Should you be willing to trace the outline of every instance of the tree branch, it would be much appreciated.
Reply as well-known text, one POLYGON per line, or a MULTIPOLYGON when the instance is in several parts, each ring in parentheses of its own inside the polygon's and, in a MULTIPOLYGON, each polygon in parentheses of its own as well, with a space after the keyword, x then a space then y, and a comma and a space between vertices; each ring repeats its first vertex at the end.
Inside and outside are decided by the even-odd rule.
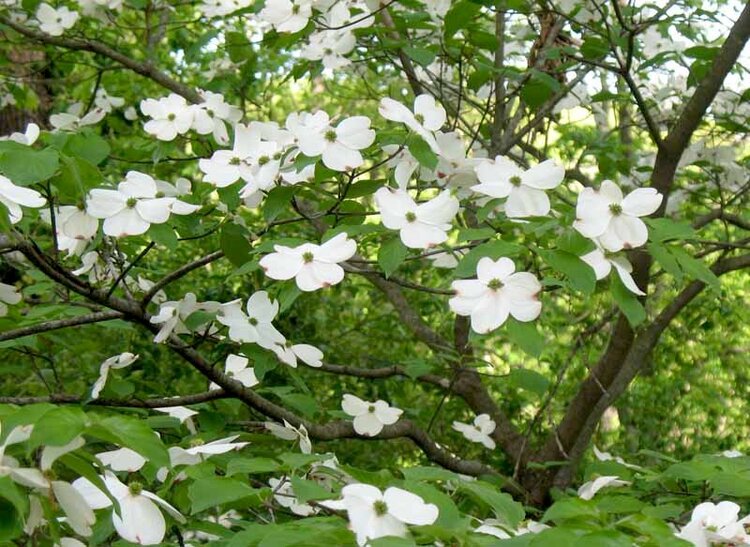
POLYGON ((101 322, 122 318, 123 314, 116 311, 106 311, 65 319, 49 321, 0 333, 0 342, 51 331, 76 326, 101 322))
POLYGON ((79 404, 89 406, 98 406, 151 409, 191 405, 221 399, 233 397, 222 390, 215 390, 207 392, 183 396, 146 399, 94 399, 90 400, 70 394, 54 394, 49 396, 29 397, 0 397, 0 404, 6 404, 23 405, 43 403, 66 404, 79 404))

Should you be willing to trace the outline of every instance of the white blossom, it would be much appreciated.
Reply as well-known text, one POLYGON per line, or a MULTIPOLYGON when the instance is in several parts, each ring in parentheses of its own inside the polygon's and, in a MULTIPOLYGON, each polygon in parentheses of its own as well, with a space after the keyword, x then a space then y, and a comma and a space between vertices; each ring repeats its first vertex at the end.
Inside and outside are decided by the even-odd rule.
POLYGON ((646 294, 636 284, 631 275, 633 268, 631 264, 625 256, 615 255, 597 246, 596 249, 580 257, 585 262, 593 269, 597 280, 600 280, 608 276, 613 268, 614 268, 625 287, 630 291, 637 295, 642 296, 646 294))
POLYGON ((226 122, 233 124, 237 123, 242 117, 242 113, 240 109, 225 102, 223 95, 207 91, 201 91, 201 95, 205 101, 192 107, 193 113, 192 128, 201 135, 212 134, 216 142, 222 145, 228 144, 229 140, 226 126, 226 122))
POLYGON ((172 141, 177 135, 186 133, 192 126, 195 111, 182 96, 172 93, 160 99, 145 99, 141 101, 140 106, 141 112, 152 119, 144 123, 144 130, 148 133, 154 135, 157 139, 165 141, 172 141))
POLYGON ((279 479, 273 478, 269 479, 269 484, 273 491, 274 500, 280 505, 288 509, 294 514, 305 517, 317 513, 317 509, 306 503, 300 503, 297 498, 292 485, 288 477, 283 476, 279 479))
POLYGON ((190 332, 184 322, 191 315, 197 311, 214 312, 218 311, 220 304, 217 302, 198 302, 196 296, 192 292, 188 292, 180 301, 166 301, 161 304, 158 313, 150 318, 150 323, 162 326, 154 339, 154 342, 161 343, 167 340, 171 334, 184 334, 190 332))
POLYGON ((23 217, 23 211, 21 206, 37 208, 44 206, 46 201, 39 192, 29 188, 15 185, 11 180, 0 174, 0 201, 8 210, 10 222, 14 224, 18 223, 23 217))
POLYGON ((415 98, 413 112, 401 103, 389 98, 380 99, 379 112, 386 119, 402 123, 425 140, 435 153, 440 153, 440 148, 435 138, 435 134, 446 122, 446 111, 440 104, 436 102, 433 96, 428 94, 421 94, 415 98))
POLYGON ((351 258, 356 253, 356 243, 347 237, 344 232, 319 245, 308 242, 293 248, 280 245, 274 245, 275 252, 264 256, 260 261, 260 265, 270 279, 283 280, 294 278, 299 289, 303 291, 312 291, 337 284, 343 280, 345 270, 338 264, 351 258))
MULTIPOLYGON (((249 360, 245 357, 234 354, 229 354, 225 361, 225 368, 224 372, 226 376, 239 382, 245 387, 250 388, 260 383, 256 376, 253 367, 248 367, 249 360)), ((212 390, 221 388, 216 384, 211 382, 209 389, 212 390)))
POLYGON ((259 17, 273 26, 278 32, 293 33, 298 32, 306 27, 312 15, 312 2, 309 0, 266 0, 264 7, 259 13, 259 17))
POLYGON ((100 366, 99 377, 94 384, 92 388, 91 395, 91 399, 97 399, 104 387, 108 378, 110 369, 121 369, 129 366, 137 360, 140 357, 130 352, 125 352, 118 355, 107 358, 100 366))
POLYGON ((677 537, 685 540, 697 547, 709 547, 715 545, 724 545, 733 546, 750 544, 750 535, 746 532, 745 525, 750 521, 750 517, 739 519, 740 506, 733 502, 723 501, 716 504, 709 502, 703 502, 696 506, 692 512, 690 521, 677 533, 677 537))
POLYGON ((600 489, 607 487, 616 487, 628 485, 631 482, 622 480, 617 476, 602 476, 585 483, 578 489, 578 496, 585 500, 589 500, 593 498, 600 489))
POLYGON ((359 545, 364 546, 370 540, 388 536, 396 536, 405 537, 409 531, 406 525, 432 525, 440 515, 437 505, 425 503, 421 497, 400 488, 390 487, 383 492, 373 486, 365 484, 349 484, 341 490, 342 500, 337 500, 320 502, 323 506, 336 510, 346 510, 351 528, 355 534, 359 545))
POLYGON ((8 136, 0 137, 0 141, 7 140, 13 141, 23 145, 30 146, 37 140, 40 134, 40 129, 38 125, 32 122, 27 125, 26 129, 23 133, 17 132, 13 132, 8 136))
POLYGON ((302 423, 299 428, 292 426, 285 418, 283 421, 283 426, 274 422, 264 422, 265 428, 271 432, 275 436, 285 440, 298 441, 302 453, 308 454, 312 454, 312 446, 307 429, 302 423))
POLYGON ((56 9, 44 2, 37 7, 36 16, 40 30, 52 36, 60 36, 67 30, 73 27, 79 16, 77 12, 71 10, 64 6, 56 9))
POLYGON ((115 471, 120 471, 135 472, 141 469, 148 460, 137 452, 126 447, 114 450, 97 453, 95 457, 104 465, 115 471))
POLYGON ((293 344, 288 341, 285 344, 273 346, 272 350, 282 362, 296 369, 298 359, 309 366, 318 368, 322 366, 323 353, 317 348, 308 344, 293 344))
POLYGON ((423 249, 433 247, 448 240, 447 231, 451 229, 451 221, 459 210, 459 203, 449 190, 445 190, 429 201, 419 204, 404 190, 393 190, 384 186, 375 193, 375 201, 381 216, 381 221, 388 229, 399 230, 400 239, 406 247, 423 249))
POLYGON ((15 286, 3 283, 0 283, 0 317, 7 315, 8 311, 7 305, 13 305, 17 304, 22 300, 22 296, 15 286))
POLYGON ((354 430, 360 435, 373 437, 380 433, 385 425, 391 425, 397 422, 403 411, 400 409, 390 406, 386 401, 380 400, 373 402, 365 401, 351 394, 344 394, 341 404, 343 411, 354 418, 353 422, 354 430))
POLYGON ((221 305, 217 317, 218 321, 229 328, 229 338, 235 342, 248 343, 254 343, 266 349, 271 349, 276 345, 285 343, 285 337, 273 326, 272 322, 278 313, 279 305, 277 300, 271 300, 266 291, 257 291, 248 299, 246 307, 247 313, 242 311, 242 303, 240 299, 221 305))
POLYGON ((471 316, 471 328, 478 333, 487 333, 501 326, 511 314, 518 321, 526 322, 532 321, 538 317, 541 311, 541 303, 537 295, 541 292, 541 285, 533 274, 526 272, 515 272, 514 262, 507 258, 501 258, 496 261, 484 256, 477 264, 477 279, 453 281, 452 286, 457 295, 449 300, 449 307, 458 315, 471 316))
POLYGON ((495 431, 496 423, 492 420, 488 414, 481 414, 476 416, 472 424, 468 424, 456 421, 452 424, 453 429, 461 433, 467 440, 483 444, 488 449, 493 450, 496 446, 495 442, 490 435, 495 431))

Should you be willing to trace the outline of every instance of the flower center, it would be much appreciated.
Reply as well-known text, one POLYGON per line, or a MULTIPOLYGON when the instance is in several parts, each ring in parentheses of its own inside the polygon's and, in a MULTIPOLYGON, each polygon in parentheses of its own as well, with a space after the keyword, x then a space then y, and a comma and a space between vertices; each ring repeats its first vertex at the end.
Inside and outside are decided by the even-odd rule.
POLYGON ((487 285, 488 288, 494 291, 498 290, 503 287, 503 282, 498 279, 495 278, 490 280, 487 285))
POLYGON ((130 197, 126 202, 126 206, 129 208, 134 208, 137 203, 137 199, 133 197, 130 197))
POLYGON ((310 263, 314 260, 314 256, 312 252, 308 251, 304 252, 302 256, 304 263, 310 263))
POLYGON ((296 5, 293 5, 292 10, 292 14, 296 15, 297 14, 298 14, 300 10, 300 6, 296 5))
POLYGON ((261 167, 262 166, 266 164, 270 161, 270 158, 267 156, 262 156, 258 159, 258 163, 261 167))
POLYGON ((241 163, 241 159, 238 157, 234 157, 230 159, 229 164, 232 165, 238 165, 241 163))
POLYGON ((416 221, 417 217, 415 213, 410 211, 405 214, 405 216, 406 220, 411 223, 416 221))
POLYGON ((85 203, 81 202, 76 205, 77 209, 83 212, 86 210, 85 203))
POLYGON ((425 120, 424 115, 423 115, 419 113, 414 115, 415 118, 418 123, 423 124, 425 120))
POLYGON ((129 490, 132 495, 139 495, 142 491, 143 488, 141 483, 139 482, 131 482, 128 487, 129 490))
POLYGON ((372 405, 372 404, 368 406, 368 412, 370 413, 374 413, 376 409, 375 405, 372 405))
POLYGON ((174 121, 176 119, 176 115, 174 113, 170 113, 169 115, 168 113, 167 119, 170 121, 174 121))
POLYGON ((160 191, 155 194, 155 198, 161 198, 165 197, 165 196, 164 192, 160 191))
POLYGON ((209 109, 207 111, 208 116, 212 118, 216 115, 215 114, 213 110, 209 109))
POLYGON ((510 177, 509 181, 513 186, 517 187, 521 186, 522 182, 522 180, 518 175, 510 177))
POLYGON ((199 438, 195 438, 191 440, 189 444, 192 447, 202 446, 204 443, 203 439, 199 438))
POLYGON ((374 501, 373 507, 374 511, 377 516, 385 516, 388 512, 388 507, 385 502, 381 500, 374 501))
POLYGON ((332 129, 329 129, 325 134, 325 139, 330 142, 335 142, 337 137, 336 131, 332 129))
POLYGON ((610 210, 612 214, 616 216, 621 214, 622 212, 622 206, 619 204, 613 203, 609 205, 609 210, 610 210))
POLYGON ((249 318, 249 322, 252 326, 256 326, 258 325, 258 321, 256 318, 252 317, 249 318))

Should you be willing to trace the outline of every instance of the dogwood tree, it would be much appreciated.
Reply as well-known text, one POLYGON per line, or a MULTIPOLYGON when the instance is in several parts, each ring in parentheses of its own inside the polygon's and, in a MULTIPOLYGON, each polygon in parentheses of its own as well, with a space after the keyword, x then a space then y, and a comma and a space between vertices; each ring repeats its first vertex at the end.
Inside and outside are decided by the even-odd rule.
POLYGON ((172 2, 161 0, 1 0, 0 163, 0 545, 497 545, 748 545, 749 460, 727 429, 747 432, 744 384, 731 385, 717 411, 706 401, 703 415, 721 416, 722 425, 684 438, 704 425, 678 411, 692 385, 737 371, 747 353, 746 289, 749 103, 745 44, 750 36, 750 4, 737 0, 399 0, 211 0, 172 2), (594 440, 632 449, 624 458, 594 448, 594 440), (667 382, 684 387, 679 394, 648 402, 667 382))

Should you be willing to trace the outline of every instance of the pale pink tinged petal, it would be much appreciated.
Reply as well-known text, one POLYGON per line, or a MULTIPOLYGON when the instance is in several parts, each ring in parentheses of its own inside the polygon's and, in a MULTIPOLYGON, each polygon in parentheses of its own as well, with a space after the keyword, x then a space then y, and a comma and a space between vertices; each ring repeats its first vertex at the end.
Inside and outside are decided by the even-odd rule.
POLYGON ((418 249, 425 249, 433 247, 446 241, 448 237, 446 232, 437 227, 419 222, 407 223, 400 231, 400 238, 406 247, 418 249))
POLYGON ((270 322, 275 318, 279 310, 279 304, 277 300, 271 300, 267 292, 265 291, 257 291, 248 299, 247 306, 248 315, 257 319, 261 322, 270 322))
POLYGON ((539 190, 546 190, 555 188, 563 181, 565 174, 564 168, 553 160, 547 160, 527 170, 521 177, 523 184, 539 190))
POLYGON ((505 204, 505 212, 508 218, 522 218, 534 216, 544 216, 548 214, 550 210, 550 202, 548 197, 544 191, 522 186, 517 188, 512 189, 505 204))
POLYGON ((67 517, 67 522, 76 533, 82 536, 89 536, 93 533, 91 527, 96 521, 93 511, 79 491, 69 483, 62 481, 53 481, 51 484, 54 495, 67 517))
POLYGON ((625 214, 640 217, 649 215, 655 212, 662 203, 663 197, 655 188, 640 188, 633 191, 626 196, 622 202, 622 209, 625 214))
POLYGON ((623 200, 623 195, 620 188, 613 182, 609 180, 606 180, 602 182, 598 192, 612 203, 620 204, 623 200))
POLYGON ((102 219, 110 217, 115 215, 126 207, 127 200, 123 194, 116 190, 102 189, 93 189, 90 193, 87 199, 87 213, 93 217, 102 219))
POLYGON ((376 191, 374 196, 376 204, 380 212, 382 224, 390 229, 398 230, 407 225, 406 214, 415 211, 417 206, 413 199, 409 195, 406 191, 400 190, 394 191, 388 188, 384 187, 376 191))
POLYGON ((342 233, 321 244, 315 255, 315 260, 324 262, 337 263, 345 261, 351 258, 356 253, 356 242, 348 237, 346 233, 342 233))
MULTIPOLYGON (((449 308, 455 313, 459 315, 466 316, 471 315, 474 310, 479 304, 481 300, 481 297, 473 298, 468 298, 460 296, 457 296, 449 299, 449 308)), ((486 292, 486 286, 484 292, 486 292)))
POLYGON ((158 190, 155 182, 153 178, 147 174, 136 171, 129 171, 126 175, 126 179, 118 184, 118 190, 128 197, 145 198, 151 198, 155 197, 158 190))
POLYGON ((438 225, 449 224, 458 211, 459 207, 459 201, 453 196, 449 190, 445 190, 436 197, 425 203, 418 205, 415 212, 418 219, 422 222, 438 225))
POLYGON ((375 136, 375 132, 370 127, 370 119, 365 116, 355 116, 343 120, 336 128, 337 140, 346 146, 353 149, 360 150, 368 147, 374 142, 375 136))
POLYGON ((326 147, 322 154, 322 160, 325 166, 333 170, 341 172, 351 170, 361 166, 364 162, 363 158, 360 152, 337 142, 335 142, 326 147))
POLYGON ((388 512, 403 522, 414 525, 427 525, 432 524, 437 520, 439 513, 438 507, 433 504, 426 504, 422 498, 412 493, 402 489, 394 487, 389 487, 384 493, 383 499, 388 507, 388 512))
POLYGON ((167 221, 170 215, 170 208, 175 199, 166 197, 165 198, 147 199, 140 200, 135 204, 135 209, 143 220, 151 224, 161 224, 167 221))
POLYGON ((413 121, 414 117, 411 111, 406 106, 401 103, 389 98, 382 98, 378 108, 380 115, 389 120, 404 123, 408 121, 413 121))
POLYGON ((292 349, 299 359, 309 366, 314 367, 322 367, 323 352, 311 345, 307 344, 295 344, 292 349))
POLYGON ((349 394, 344 394, 342 400, 341 406, 344 412, 351 416, 355 417, 368 412, 369 404, 356 396, 349 394))
POLYGON ((594 271, 597 280, 601 280, 609 275, 611 268, 611 264, 605 257, 604 253, 599 248, 580 257, 580 259, 588 264, 594 271))
POLYGON ((166 524, 162 513, 152 501, 145 497, 129 495, 120 500, 120 516, 115 512, 112 516, 112 521, 117 532, 122 539, 141 545, 153 545, 161 543, 166 531, 166 524))
MULTIPOLYGON (((482 298, 487 291, 489 290, 485 283, 475 279, 466 279, 462 280, 457 280, 452 282, 451 288, 456 292, 459 297, 471 299, 482 298)), ((490 261, 492 260, 487 257, 484 257, 490 261)))
POLYGON ((88 505, 94 510, 110 507, 113 504, 109 497, 91 482, 87 479, 82 477, 75 480, 72 485, 83 497, 88 505))
POLYGON ((477 278, 485 285, 494 279, 503 281, 515 272, 515 265, 512 260, 506 257, 502 257, 495 261, 488 257, 482 257, 477 264, 477 278))
POLYGON ((471 318, 472 329, 476 332, 482 334, 487 333, 500 327, 508 318, 509 310, 507 301, 495 292, 489 292, 485 298, 479 302, 478 306, 472 311, 471 318))
POLYGON ((280 280, 287 280, 296 276, 300 271, 304 264, 303 259, 292 257, 276 252, 264 256, 260 261, 260 265, 264 270, 267 276, 273 279, 280 280))
POLYGON ((629 267, 630 265, 624 257, 620 259, 613 259, 612 264, 614 267, 624 286, 633 293, 640 296, 644 296, 647 294, 639 288, 635 282, 627 268, 626 268, 621 264, 620 260, 625 261, 629 267))
POLYGON ((414 113, 422 116, 423 120, 422 125, 427 129, 433 131, 437 131, 445 124, 446 118, 446 111, 441 105, 437 104, 434 98, 428 94, 421 94, 415 99, 414 106, 414 113))
POLYGON ((115 237, 121 237, 131 235, 139 235, 145 233, 151 225, 141 217, 135 209, 127 207, 114 216, 105 219, 103 225, 103 230, 105 234, 115 237))
POLYGON ((368 412, 355 417, 353 421, 353 425, 354 429, 358 434, 366 436, 375 436, 381 432, 384 426, 374 413, 368 412))
POLYGON ((639 247, 646 243, 648 236, 648 230, 644 222, 638 218, 622 214, 614 217, 611 222, 606 234, 601 239, 602 245, 607 249, 611 251, 617 251, 622 248, 629 249, 639 247), (614 238, 604 237, 614 235, 614 238), (620 241, 619 245, 616 241, 620 241))

